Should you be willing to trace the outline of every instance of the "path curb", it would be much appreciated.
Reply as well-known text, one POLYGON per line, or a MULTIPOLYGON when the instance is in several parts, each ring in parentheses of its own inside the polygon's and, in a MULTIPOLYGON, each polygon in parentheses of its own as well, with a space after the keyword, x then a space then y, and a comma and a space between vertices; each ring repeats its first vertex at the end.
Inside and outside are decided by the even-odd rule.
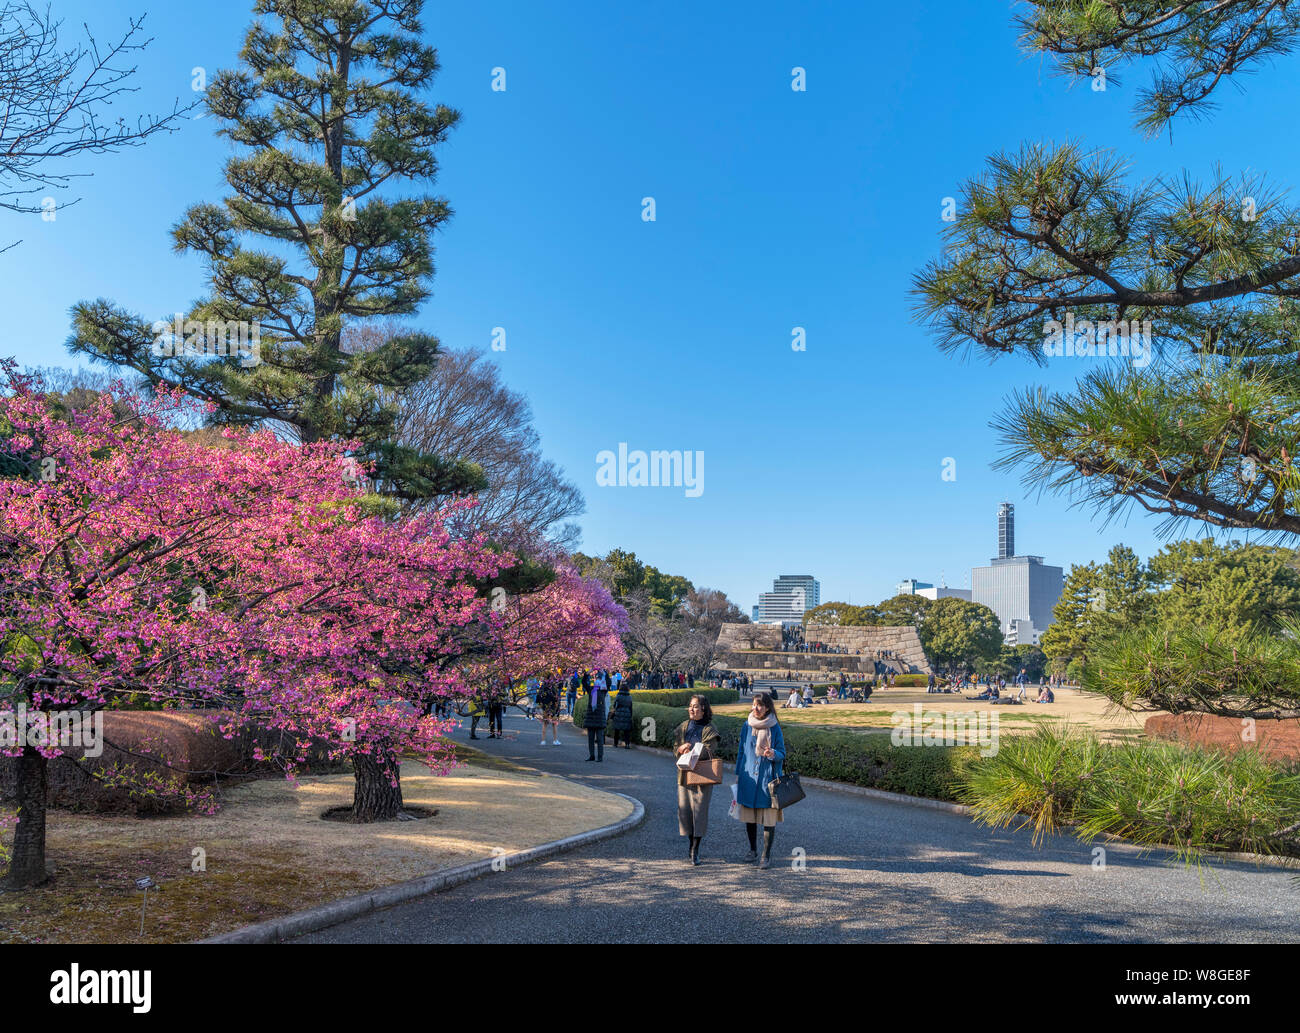
POLYGON ((273 943, 319 930, 365 914, 419 897, 444 891, 493 873, 493 865, 504 863, 510 868, 535 862, 622 834, 645 821, 645 809, 640 800, 625 794, 602 789, 633 804, 632 814, 618 822, 511 854, 469 863, 404 882, 382 887, 303 911, 247 926, 195 942, 200 944, 273 943))

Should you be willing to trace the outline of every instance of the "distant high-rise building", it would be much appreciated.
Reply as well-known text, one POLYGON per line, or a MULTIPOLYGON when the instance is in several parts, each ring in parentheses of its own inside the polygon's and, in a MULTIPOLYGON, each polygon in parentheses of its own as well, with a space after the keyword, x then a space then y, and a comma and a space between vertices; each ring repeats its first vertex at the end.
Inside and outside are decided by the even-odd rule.
POLYGON ((820 583, 810 575, 783 575, 774 580, 772 592, 760 593, 758 604, 754 609, 754 623, 799 623, 805 611, 820 605, 820 583))
POLYGON ((1045 564, 1041 556, 1016 555, 1014 549, 1014 506, 1003 502, 998 511, 999 554, 988 566, 972 568, 970 599, 991 609, 997 614, 1005 638, 1011 645, 1037 641, 1038 637, 1053 621, 1053 609, 1063 590, 1063 568, 1045 564))
POLYGON ((921 594, 922 590, 935 588, 932 584, 918 581, 917 579, 911 578, 899 582, 896 586, 896 594, 900 595, 907 594, 921 594))
POLYGON ((971 601, 971 591, 967 589, 952 588, 944 586, 931 586, 921 588, 916 594, 931 600, 937 600, 943 598, 959 598, 967 601, 971 601))
POLYGON ((998 558, 1004 559, 1015 555, 1014 531, 1014 507, 1010 502, 1005 502, 1000 505, 998 513, 998 558))

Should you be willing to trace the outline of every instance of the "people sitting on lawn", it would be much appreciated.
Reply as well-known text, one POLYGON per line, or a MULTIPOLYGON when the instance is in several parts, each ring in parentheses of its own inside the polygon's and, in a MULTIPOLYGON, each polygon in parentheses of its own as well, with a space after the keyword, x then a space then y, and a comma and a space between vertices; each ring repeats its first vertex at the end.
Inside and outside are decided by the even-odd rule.
POLYGON ((1054 703, 1054 693, 1049 685, 1044 685, 1041 690, 1035 702, 1040 703, 1054 703))
POLYGON ((995 700, 1000 698, 1000 692, 996 683, 990 682, 985 691, 972 697, 966 697, 967 699, 976 700, 995 700))

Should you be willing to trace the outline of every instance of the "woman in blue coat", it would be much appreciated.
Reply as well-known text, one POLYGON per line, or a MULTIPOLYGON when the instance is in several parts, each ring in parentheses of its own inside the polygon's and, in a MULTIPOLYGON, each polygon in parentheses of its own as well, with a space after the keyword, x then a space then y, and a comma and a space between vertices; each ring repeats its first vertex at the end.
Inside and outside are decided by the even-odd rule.
POLYGON ((743 728, 737 762, 737 799, 740 820, 745 821, 750 849, 746 861, 752 863, 757 860, 759 869, 770 868, 770 857, 776 823, 783 821, 780 809, 772 806, 767 784, 780 776, 786 752, 783 735, 771 697, 765 693, 757 693, 754 698, 752 709, 743 728), (757 853, 757 827, 760 823, 764 828, 764 849, 760 860, 757 853))

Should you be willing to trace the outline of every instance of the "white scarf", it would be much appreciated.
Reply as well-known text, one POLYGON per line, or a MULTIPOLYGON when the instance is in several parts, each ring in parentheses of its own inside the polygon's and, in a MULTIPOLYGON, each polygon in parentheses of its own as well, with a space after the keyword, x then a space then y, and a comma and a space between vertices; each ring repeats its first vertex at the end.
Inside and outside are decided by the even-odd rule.
POLYGON ((756 719, 752 712, 748 715, 747 723, 754 733, 754 744, 756 758, 764 758, 764 752, 769 748, 771 736, 770 730, 777 722, 775 714, 769 713, 764 719, 756 719))

